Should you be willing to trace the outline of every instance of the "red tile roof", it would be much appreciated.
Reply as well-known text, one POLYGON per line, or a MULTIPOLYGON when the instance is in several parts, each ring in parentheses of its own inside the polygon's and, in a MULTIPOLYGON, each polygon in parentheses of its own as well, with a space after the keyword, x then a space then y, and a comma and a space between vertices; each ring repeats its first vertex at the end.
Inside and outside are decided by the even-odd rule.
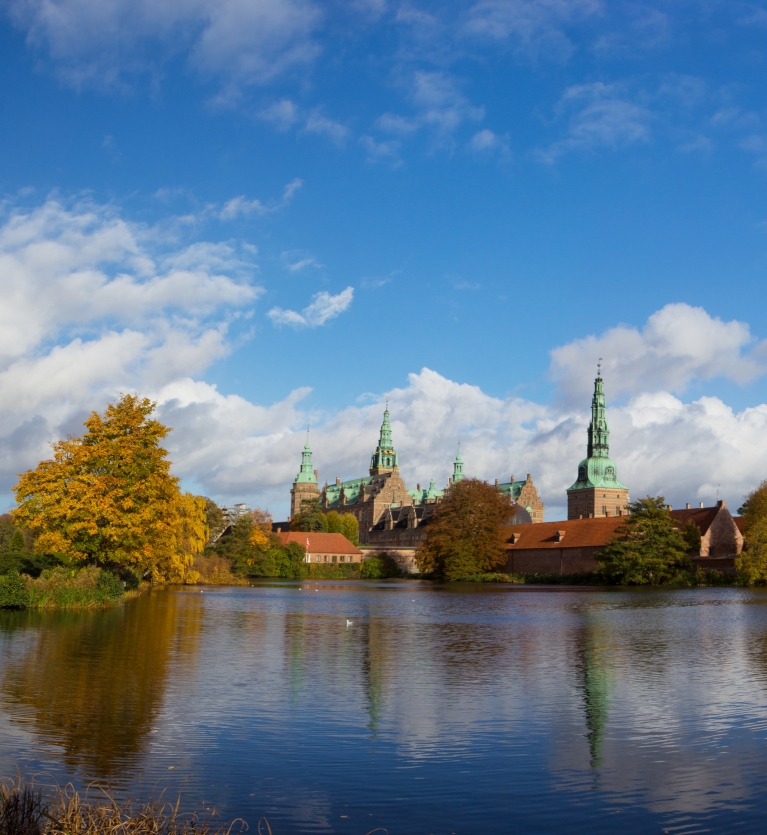
POLYGON ((670 511, 670 516, 684 527, 689 521, 693 521, 698 527, 702 535, 705 535, 718 513, 720 508, 716 506, 712 507, 696 508, 674 510, 670 511))
MULTIPOLYGON (((588 547, 603 547, 616 535, 617 530, 627 517, 606 517, 548 522, 538 524, 514 525, 507 527, 508 539, 506 546, 508 550, 577 548, 588 547), (511 543, 512 534, 516 534, 516 542, 511 543)), ((683 527, 690 519, 700 528, 702 536, 706 533, 720 509, 715 507, 674 510, 670 512, 671 517, 683 527)), ((736 523, 740 526, 739 517, 735 517, 736 523)))
POLYGON ((351 543, 342 533, 309 533, 292 531, 294 532, 281 532, 276 534, 283 546, 293 542, 297 543, 305 548, 308 538, 309 544, 308 548, 309 553, 332 554, 346 554, 361 555, 362 551, 351 543))
POLYGON ((516 541, 513 545, 509 540, 506 545, 507 550, 579 548, 584 547, 603 547, 615 534, 617 529, 628 517, 604 517, 539 523, 538 524, 513 525, 506 528, 510 540, 512 534, 516 534, 516 541), (565 532, 560 539, 559 532, 565 532))

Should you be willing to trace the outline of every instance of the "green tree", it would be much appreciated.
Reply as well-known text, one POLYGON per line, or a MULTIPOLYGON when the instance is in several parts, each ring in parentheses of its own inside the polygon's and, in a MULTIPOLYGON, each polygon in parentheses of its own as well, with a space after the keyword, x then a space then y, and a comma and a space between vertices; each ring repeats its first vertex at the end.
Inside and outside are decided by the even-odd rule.
POLYGON ((735 560, 735 566, 740 582, 746 585, 767 585, 767 516, 750 523, 743 552, 735 560))
POLYGON ((735 565, 740 581, 747 585, 763 585, 767 583, 767 480, 764 480, 759 486, 749 493, 739 511, 743 516, 744 551, 735 559, 735 565))
POLYGON ((204 497, 206 522, 209 530, 209 541, 216 540, 228 524, 221 508, 210 498, 204 497))
POLYGON ((699 527, 691 520, 689 520, 682 532, 684 537, 688 552, 691 556, 696 556, 700 555, 701 547, 701 536, 699 527))
POLYGON ((325 515, 325 531, 329 533, 342 533, 342 528, 341 515, 336 511, 331 511, 325 515))
POLYGON ((401 577, 402 573, 396 561, 392 557, 385 553, 378 553, 370 556, 363 561, 360 568, 360 576, 366 579, 384 579, 401 577))
POLYGON ((35 552, 64 555, 65 559, 124 569, 158 580, 182 580, 207 538, 203 500, 180 492, 177 479, 171 475, 167 453, 159 444, 170 430, 151 416, 156 404, 145 398, 125 394, 117 403, 108 405, 103 416, 95 412, 85 421, 86 434, 54 443, 54 458, 21 475, 15 489, 18 506, 12 513, 13 521, 35 534, 35 552))
POLYGON ((301 505, 301 509, 291 521, 291 530, 295 531, 312 532, 327 532, 327 523, 325 514, 322 512, 319 501, 311 500, 304 500, 301 505))
POLYGON ((355 545, 359 545, 359 524, 355 515, 351 513, 346 513, 341 515, 340 520, 341 527, 340 532, 355 545))
POLYGON ((738 509, 738 513, 743 516, 743 532, 747 539, 751 528, 767 518, 767 480, 763 480, 761 484, 747 495, 742 506, 738 509))
POLYGON ((451 486, 446 492, 444 499, 437 505, 433 516, 426 528, 426 538, 416 555, 420 571, 441 579, 455 580, 490 571, 506 561, 503 526, 512 516, 513 508, 510 498, 488 483, 474 479, 466 479, 451 486))
POLYGON ((688 544, 683 533, 676 528, 663 497, 648 497, 629 504, 630 514, 618 530, 617 535, 596 556, 602 574, 608 582, 624 585, 661 584, 674 578, 682 571, 690 568, 688 553, 688 544))

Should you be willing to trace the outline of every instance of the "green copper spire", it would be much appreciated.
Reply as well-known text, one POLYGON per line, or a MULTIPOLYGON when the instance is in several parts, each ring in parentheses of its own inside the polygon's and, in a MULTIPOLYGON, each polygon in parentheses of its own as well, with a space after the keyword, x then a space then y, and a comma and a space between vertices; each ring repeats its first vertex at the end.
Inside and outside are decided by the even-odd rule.
POLYGON ((464 477, 463 472, 463 464, 460 452, 460 441, 459 439, 458 450, 454 463, 454 469, 453 476, 452 480, 454 484, 462 481, 464 477))
POLYGON ((595 381, 595 387, 592 402, 592 418, 588 430, 587 458, 594 457, 609 458, 609 430, 606 417, 606 407, 601 368, 595 381))
POLYGON ((398 466, 398 455, 394 449, 391 433, 390 416, 388 409, 388 394, 386 400, 386 407, 380 432, 379 441, 378 445, 372 456, 371 461, 370 472, 371 476, 383 472, 389 471, 398 466))
POLYGON ((600 364, 595 382, 592 403, 592 418, 588 429, 587 458, 580 462, 577 481, 567 490, 577 490, 587 488, 629 489, 617 480, 617 467, 609 456, 609 430, 606 415, 606 405, 600 364))
POLYGON ((305 446, 302 453, 302 461, 300 470, 293 483, 317 483, 317 479, 313 470, 312 459, 312 454, 309 442, 309 429, 307 429, 307 437, 305 446))

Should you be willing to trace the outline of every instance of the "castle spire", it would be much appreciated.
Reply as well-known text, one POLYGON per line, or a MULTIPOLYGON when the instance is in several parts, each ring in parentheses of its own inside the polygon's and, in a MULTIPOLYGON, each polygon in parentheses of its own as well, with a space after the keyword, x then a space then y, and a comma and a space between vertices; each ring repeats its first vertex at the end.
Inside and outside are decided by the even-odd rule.
POLYGON ((592 416, 588 431, 587 458, 609 458, 609 429, 606 416, 606 404, 604 392, 604 382, 601 376, 601 357, 597 376, 594 382, 594 391, 592 399, 592 416))
POLYGON ((379 440, 378 445, 371 459, 370 474, 372 476, 384 472, 390 471, 398 466, 398 455, 393 447, 392 434, 388 404, 389 397, 387 393, 386 400, 386 406, 380 431, 379 440))
POLYGON ((588 428, 587 457, 578 465, 578 478, 568 490, 568 519, 621 515, 627 512, 628 502, 628 488, 618 480, 616 463, 609 458, 609 429, 606 414, 606 404, 600 358, 597 368, 591 407, 591 421, 588 428))
POLYGON ((453 484, 457 483, 463 480, 464 477, 463 472, 463 464, 460 452, 460 440, 459 438, 458 447, 458 451, 454 463, 454 469, 452 481, 453 484))
POLYGON ((313 470, 312 457, 312 452, 310 446, 309 437, 310 425, 307 425, 307 431, 306 442, 302 454, 302 461, 300 469, 293 483, 317 483, 317 477, 313 470))

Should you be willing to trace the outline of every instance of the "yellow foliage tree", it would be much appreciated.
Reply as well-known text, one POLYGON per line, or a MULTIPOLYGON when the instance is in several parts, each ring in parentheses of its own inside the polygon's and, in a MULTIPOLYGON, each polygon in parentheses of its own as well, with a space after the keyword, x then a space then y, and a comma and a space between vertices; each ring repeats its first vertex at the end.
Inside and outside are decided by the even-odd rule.
POLYGON ((179 492, 178 479, 170 474, 170 464, 160 443, 170 430, 150 416, 156 405, 147 399, 125 394, 117 403, 108 405, 103 417, 94 411, 85 422, 87 432, 81 437, 65 439, 54 444, 54 459, 41 462, 36 469, 23 473, 14 489, 19 507, 12 512, 15 521, 35 534, 35 551, 58 554, 73 560, 93 562, 105 567, 123 567, 154 580, 183 581, 196 553, 200 553, 208 537, 204 499, 179 492))
POLYGON ((250 545, 259 551, 264 552, 268 549, 271 543, 270 537, 272 529, 272 516, 268 511, 260 508, 256 508, 250 511, 250 516, 252 525, 248 540, 250 545))

